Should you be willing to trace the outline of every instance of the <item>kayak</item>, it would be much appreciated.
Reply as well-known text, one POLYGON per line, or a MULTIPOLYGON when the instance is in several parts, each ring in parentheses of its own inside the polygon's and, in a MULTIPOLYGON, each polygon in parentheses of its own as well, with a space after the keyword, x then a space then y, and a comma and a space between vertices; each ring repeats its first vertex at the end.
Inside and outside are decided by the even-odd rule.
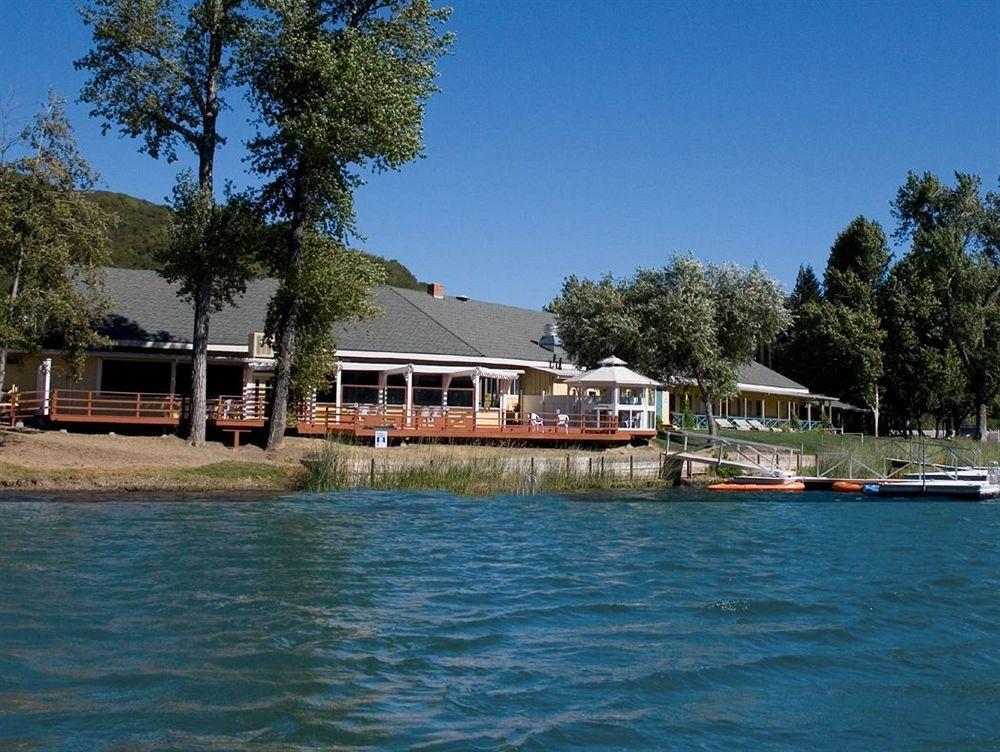
POLYGON ((708 490, 719 491, 783 491, 796 492, 805 490, 805 484, 799 481, 776 484, 748 483, 721 483, 708 486, 708 490))

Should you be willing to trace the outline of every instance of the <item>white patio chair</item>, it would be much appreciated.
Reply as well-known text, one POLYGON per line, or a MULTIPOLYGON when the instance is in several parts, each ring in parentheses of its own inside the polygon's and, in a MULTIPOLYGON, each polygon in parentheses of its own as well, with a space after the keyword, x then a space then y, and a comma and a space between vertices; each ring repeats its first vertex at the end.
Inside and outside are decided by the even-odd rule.
POLYGON ((728 419, 719 417, 721 418, 715 418, 714 420, 716 427, 720 429, 733 430, 736 428, 728 419))
POLYGON ((559 413, 557 416, 556 427, 564 429, 568 434, 570 422, 570 418, 568 414, 563 413, 559 413))
POLYGON ((751 431, 755 430, 751 424, 745 419, 736 418, 731 420, 735 426, 736 430, 743 431, 751 431))
POLYGON ((757 419, 749 419, 747 422, 753 430, 765 432, 770 432, 770 429, 757 419))
POLYGON ((541 428, 545 425, 540 415, 532 411, 529 415, 529 426, 532 430, 541 428))

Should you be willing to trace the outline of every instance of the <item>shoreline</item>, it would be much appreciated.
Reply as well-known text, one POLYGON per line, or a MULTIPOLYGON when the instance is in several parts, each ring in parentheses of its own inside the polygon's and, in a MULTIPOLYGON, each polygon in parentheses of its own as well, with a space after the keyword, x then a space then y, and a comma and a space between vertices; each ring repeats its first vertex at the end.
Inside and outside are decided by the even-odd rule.
POLYGON ((0 494, 6 491, 50 493, 117 493, 282 492, 352 489, 445 491, 466 495, 650 488, 670 488, 672 481, 659 477, 659 451, 653 447, 596 452, 583 450, 474 445, 417 444, 380 449, 367 446, 289 437, 281 451, 271 454, 251 444, 236 451, 215 441, 197 449, 174 435, 154 436, 72 433, 26 429, 0 431, 0 494))

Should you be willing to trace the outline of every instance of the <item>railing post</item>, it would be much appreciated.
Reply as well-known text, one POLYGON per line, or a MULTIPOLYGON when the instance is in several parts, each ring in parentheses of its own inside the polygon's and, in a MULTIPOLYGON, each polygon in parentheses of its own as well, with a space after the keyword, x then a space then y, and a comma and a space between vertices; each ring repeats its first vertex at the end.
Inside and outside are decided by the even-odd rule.
POLYGON ((87 395, 87 416, 92 418, 93 400, 93 395, 92 391, 88 390, 87 395))
POLYGON ((138 419, 140 417, 141 409, 141 393, 136 393, 135 417, 138 419))

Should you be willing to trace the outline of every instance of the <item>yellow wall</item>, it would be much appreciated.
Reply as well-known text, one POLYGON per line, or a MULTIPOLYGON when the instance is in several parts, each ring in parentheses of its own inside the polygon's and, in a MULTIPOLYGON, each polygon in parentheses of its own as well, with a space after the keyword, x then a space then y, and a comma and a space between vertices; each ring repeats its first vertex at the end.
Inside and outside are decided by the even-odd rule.
MULTIPOLYGON (((771 395, 749 391, 739 393, 728 400, 722 400, 721 411, 718 400, 713 406, 713 411, 716 417, 724 417, 728 415, 742 417, 761 417, 761 400, 764 402, 764 417, 787 419, 789 415, 789 401, 791 405, 791 418, 799 417, 799 410, 804 398, 791 395, 771 395)), ((687 389, 671 390, 670 401, 670 411, 675 412, 683 412, 685 403, 684 396, 690 395, 692 413, 702 413, 701 399, 696 390, 687 389)))
MULTIPOLYGON (((99 358, 91 356, 87 357, 81 380, 77 381, 73 380, 66 365, 65 359, 59 356, 52 357, 53 369, 51 377, 51 388, 65 389, 96 390, 98 386, 97 374, 99 358)), ((8 390, 15 385, 22 392, 36 390, 37 370, 43 358, 39 356, 19 357, 19 364, 8 365, 6 381, 3 389, 8 390)))

